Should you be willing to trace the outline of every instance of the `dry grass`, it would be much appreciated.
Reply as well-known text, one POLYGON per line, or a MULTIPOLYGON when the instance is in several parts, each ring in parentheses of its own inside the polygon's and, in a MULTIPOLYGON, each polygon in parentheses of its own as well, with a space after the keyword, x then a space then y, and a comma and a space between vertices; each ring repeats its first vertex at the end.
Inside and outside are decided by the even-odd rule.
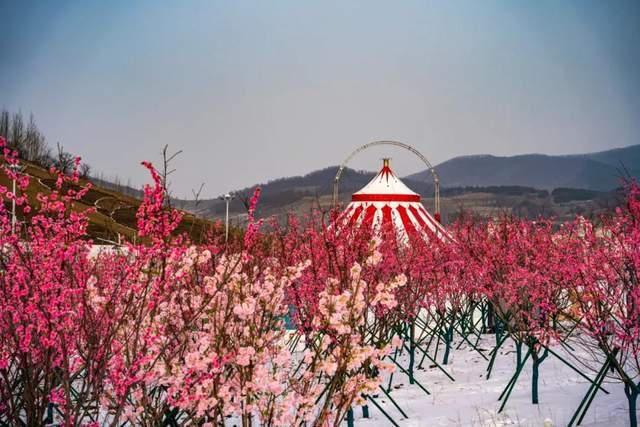
MULTIPOLYGON (((73 209, 78 212, 82 212, 92 207, 96 208, 95 212, 89 214, 89 237, 102 241, 118 241, 118 238, 132 241, 137 238, 136 223, 136 212, 141 203, 140 199, 113 190, 98 186, 92 183, 92 187, 81 201, 74 203, 73 209)), ((28 174, 31 178, 27 193, 31 204, 37 204, 36 195, 41 192, 48 194, 55 183, 55 177, 42 167, 26 162, 21 162, 25 167, 24 173, 28 174)), ((214 222, 197 217, 190 213, 183 211, 183 220, 178 228, 177 233, 188 233, 193 240, 200 240, 205 232, 214 226, 214 222)), ((0 174, 0 186, 11 188, 12 183, 4 174, 0 174)), ((88 180, 81 180, 82 185, 86 184, 88 180)), ((0 164, 4 162, 4 158, 0 157, 0 164)))

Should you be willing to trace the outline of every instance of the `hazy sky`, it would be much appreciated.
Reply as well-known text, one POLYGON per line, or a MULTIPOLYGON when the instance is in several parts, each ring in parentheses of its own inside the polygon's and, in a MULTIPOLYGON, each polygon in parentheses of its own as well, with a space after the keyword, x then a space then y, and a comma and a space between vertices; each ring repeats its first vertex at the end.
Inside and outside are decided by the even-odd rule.
MULTIPOLYGON (((145 158, 156 162, 163 145, 185 150, 175 164, 174 189, 183 196, 205 181, 205 196, 214 197, 223 192, 278 177, 304 173, 341 162, 353 148, 375 139, 397 139, 414 145, 435 163, 463 154, 570 153, 598 150, 640 143, 640 1, 402 1, 398 2, 202 1, 43 1, 29 2, 0 0, 0 107, 32 113, 52 145, 58 140, 70 151, 79 154, 97 170, 142 184, 147 176, 138 163, 145 158)), ((398 174, 404 175, 422 168, 408 152, 381 149, 355 159, 354 168, 377 169, 379 157, 390 154, 398 174)))

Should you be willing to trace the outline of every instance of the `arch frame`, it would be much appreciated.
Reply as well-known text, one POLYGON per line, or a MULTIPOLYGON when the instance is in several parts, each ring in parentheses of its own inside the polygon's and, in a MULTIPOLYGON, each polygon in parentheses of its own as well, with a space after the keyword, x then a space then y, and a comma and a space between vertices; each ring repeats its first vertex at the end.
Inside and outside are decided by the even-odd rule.
POLYGON ((334 179, 333 198, 333 207, 337 206, 339 191, 339 182, 343 171, 349 162, 359 153, 371 147, 378 146, 387 145, 399 147, 407 150, 414 154, 424 163, 431 174, 434 185, 434 209, 435 213, 439 218, 440 214, 440 182, 439 177, 435 169, 426 157, 411 145, 399 141, 389 140, 380 140, 370 142, 359 147, 350 153, 342 163, 339 168, 334 179))

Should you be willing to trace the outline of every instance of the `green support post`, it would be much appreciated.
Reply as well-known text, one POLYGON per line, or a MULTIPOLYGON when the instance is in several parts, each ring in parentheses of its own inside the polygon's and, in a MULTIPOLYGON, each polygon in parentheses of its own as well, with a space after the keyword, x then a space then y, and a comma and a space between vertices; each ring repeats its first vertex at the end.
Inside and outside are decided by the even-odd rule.
POLYGON ((521 365, 517 369, 514 375, 507 386, 503 391, 500 396, 498 400, 502 400, 504 396, 504 399, 500 407, 498 413, 502 412, 507 402, 521 372, 526 362, 530 355, 530 350, 525 356, 521 365))
MULTIPOLYGON (((408 376, 409 376, 409 374, 406 369, 405 369, 394 359, 392 359, 392 360, 399 369, 408 376)), ((431 394, 421 383, 414 379, 414 383, 420 387, 427 395, 430 395, 431 394)))
MULTIPOLYGON (((423 331, 428 331, 429 336, 429 340, 426 346, 427 350, 429 349, 437 332, 427 326, 426 322, 419 321, 421 320, 417 318, 418 322, 418 323, 422 323, 422 327, 423 331)), ((424 361, 426 357, 427 352, 424 352, 423 356, 418 366, 418 369, 422 369, 424 361)))
MULTIPOLYGON (((387 388, 388 391, 391 391, 393 377, 394 375, 393 371, 390 375, 389 380, 389 382, 387 388)), ((392 359, 395 360, 397 357, 398 352, 398 348, 396 348, 394 352, 394 355, 392 359)))
POLYGON ((175 408, 170 410, 165 411, 163 421, 161 425, 163 427, 179 427, 179 423, 178 425, 176 417, 178 414, 178 410, 179 409, 175 408))
MULTIPOLYGON (((486 360, 490 360, 477 348, 477 341, 476 344, 471 343, 466 335, 456 328, 454 331, 460 333, 462 340, 458 346, 455 348, 458 349, 461 347, 464 342, 466 342, 481 356, 486 360)), ((478 340, 479 340, 480 336, 477 336, 478 340)))
POLYGON ((381 386, 379 386, 380 388, 387 397, 392 403, 406 419, 408 416, 395 400, 392 397, 389 392, 388 392, 381 386))
POLYGON ((372 397, 367 395, 367 399, 369 399, 376 408, 380 410, 387 419, 391 422, 393 426, 398 427, 400 427, 397 423, 372 397))
POLYGON ((577 409, 573 415, 567 427, 572 427, 579 415, 580 417, 577 423, 579 425, 582 421, 588 410, 594 398, 597 393, 598 385, 602 383, 602 382, 606 376, 606 372, 610 364, 608 359, 603 365, 596 377, 594 381, 590 386, 587 392, 580 403, 577 409))
MULTIPOLYGON (((549 348, 545 346, 542 346, 545 348, 554 356, 564 364, 570 368, 575 372, 592 384, 595 384, 595 381, 590 378, 578 369, 563 358, 554 351, 549 348)), ((610 394, 610 392, 609 392, 600 385, 598 385, 598 388, 606 394, 610 394)))
POLYGON ((499 348, 503 345, 507 338, 507 334, 501 338, 501 340, 492 351, 492 355, 490 361, 490 362, 487 368, 487 375, 486 379, 488 380, 490 377, 498 352, 499 348))
POLYGON ((440 370, 452 381, 455 382, 455 378, 450 375, 440 364, 438 364, 436 360, 429 355, 428 354, 421 346, 417 345, 416 344, 416 348, 423 352, 424 355, 440 370))

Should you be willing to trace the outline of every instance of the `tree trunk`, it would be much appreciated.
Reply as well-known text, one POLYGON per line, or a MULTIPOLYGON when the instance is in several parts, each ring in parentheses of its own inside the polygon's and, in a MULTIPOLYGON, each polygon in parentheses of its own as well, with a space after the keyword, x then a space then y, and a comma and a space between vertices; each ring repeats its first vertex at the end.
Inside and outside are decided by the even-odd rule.
POLYGON ((532 345, 530 349, 532 357, 533 366, 532 371, 532 404, 539 404, 538 386, 539 374, 539 367, 541 363, 545 360, 548 355, 548 349, 545 349, 541 357, 532 345))
POLYGON ((410 340, 409 363, 409 380, 410 384, 415 384, 414 376, 415 354, 415 320, 410 325, 410 340))
POLYGON ((350 427, 354 427, 354 414, 353 409, 351 406, 348 410, 347 415, 347 426, 350 427))
POLYGON ((639 392, 638 387, 625 384, 625 394, 627 397, 628 401, 629 417, 630 427, 638 427, 637 418, 637 400, 639 392))
POLYGON ((454 322, 453 317, 450 324, 450 325, 446 331, 445 334, 445 353, 443 359, 443 365, 448 365, 448 361, 453 337, 453 330, 454 322))
POLYGON ((534 358, 533 362, 532 383, 532 403, 534 404, 538 404, 539 402, 538 389, 539 367, 539 362, 534 358))
POLYGON ((487 302, 488 305, 487 310, 487 328, 485 332, 491 333, 494 332, 495 324, 495 315, 493 305, 491 302, 487 302))

